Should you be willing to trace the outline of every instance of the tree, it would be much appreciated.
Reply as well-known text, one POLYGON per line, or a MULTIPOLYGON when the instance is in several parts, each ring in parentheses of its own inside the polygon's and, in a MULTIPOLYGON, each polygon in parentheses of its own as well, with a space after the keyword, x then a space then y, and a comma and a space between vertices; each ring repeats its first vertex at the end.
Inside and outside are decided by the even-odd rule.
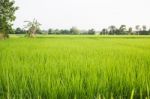
POLYGON ((96 33, 94 29, 89 29, 88 32, 88 34, 93 35, 96 33))
POLYGON ((147 29, 146 25, 143 25, 142 28, 143 31, 146 31, 147 29))
POLYGON ((48 30, 48 34, 53 34, 53 30, 51 28, 49 29, 48 30))
POLYGON ((72 27, 70 30, 70 33, 73 34, 80 34, 79 28, 78 30, 76 27, 72 27))
POLYGON ((139 35, 140 31, 140 25, 136 25, 135 28, 138 35, 139 35))
POLYGON ((121 34, 125 34, 126 29, 126 25, 121 25, 119 29, 120 33, 121 34))
POLYGON ((16 18, 14 14, 15 14, 15 11, 19 8, 15 6, 14 7, 15 2, 10 0, 0 0, 0 38, 8 38, 9 36, 7 35, 13 31, 12 27, 12 23, 15 19, 16 18))
POLYGON ((116 28, 114 25, 112 25, 108 27, 110 31, 110 34, 115 34, 116 28))
POLYGON ((88 35, 88 31, 86 30, 81 30, 81 35, 88 35))
POLYGON ((70 34, 70 31, 66 29, 63 29, 59 31, 61 32, 59 33, 64 34, 70 34))
POLYGON ((36 33, 37 34, 41 34, 45 33, 46 35, 46 32, 45 31, 40 29, 41 28, 37 28, 36 33))
POLYGON ((101 34, 107 35, 108 34, 108 30, 104 28, 103 28, 101 32, 101 34))
POLYGON ((129 27, 128 34, 133 34, 133 30, 132 27, 129 27))
POLYGON ((15 29, 15 34, 25 34, 26 31, 18 27, 18 28, 15 29))
POLYGON ((15 33, 16 34, 21 34, 22 32, 21 28, 17 27, 19 28, 16 28, 15 33))
POLYGON ((56 29, 52 32, 54 32, 54 34, 61 34, 60 30, 58 29, 56 29))
POLYGON ((30 37, 35 37, 35 33, 36 34, 38 29, 39 29, 41 24, 36 20, 35 19, 32 21, 24 21, 28 23, 27 24, 25 27, 27 30, 27 35, 25 36, 30 37))
POLYGON ((149 34, 149 30, 148 32, 147 29, 146 25, 143 25, 142 28, 141 32, 140 30, 140 35, 148 35, 149 34))

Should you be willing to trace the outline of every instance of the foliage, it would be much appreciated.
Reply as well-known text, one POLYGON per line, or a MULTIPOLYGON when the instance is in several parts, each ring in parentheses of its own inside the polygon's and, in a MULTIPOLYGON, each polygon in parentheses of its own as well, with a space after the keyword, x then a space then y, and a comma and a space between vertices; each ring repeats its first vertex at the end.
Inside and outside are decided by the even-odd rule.
POLYGON ((70 33, 73 34, 80 34, 80 30, 75 27, 73 27, 70 29, 70 33))
POLYGON ((128 34, 133 34, 133 28, 131 27, 129 27, 128 34))
POLYGON ((27 30, 27 35, 25 36, 30 37, 35 37, 35 33, 36 34, 39 29, 40 31, 40 25, 41 25, 38 21, 34 19, 33 21, 24 21, 28 23, 27 24, 25 27, 27 30))
POLYGON ((110 35, 114 35, 116 32, 116 27, 113 25, 112 25, 108 27, 109 31, 109 33, 110 35))
POLYGON ((147 37, 138 37, 128 36, 130 37, 114 36, 110 37, 110 36, 102 38, 91 36, 82 37, 80 36, 68 36, 70 37, 62 36, 50 36, 54 38, 46 38, 44 39, 40 38, 30 39, 24 38, 10 39, 6 41, 0 41, 0 93, 0 99, 105 99, 124 99, 128 99, 132 98, 137 99, 149 99, 150 79, 150 60, 150 39, 147 37))
POLYGON ((12 27, 12 21, 14 21, 16 17, 15 17, 14 13, 15 15, 15 11, 19 8, 14 6, 15 2, 11 0, 0 0, 0 30, 1 36, 2 34, 4 38, 8 38, 8 34, 13 32, 12 27))
POLYGON ((25 30, 18 27, 18 28, 15 29, 15 34, 25 34, 27 32, 25 30))
POLYGON ((147 29, 146 25, 143 25, 142 28, 139 28, 142 26, 139 25, 137 25, 136 24, 135 29, 134 31, 132 27, 130 27, 127 29, 126 25, 121 25, 118 29, 116 26, 112 25, 108 27, 108 30, 107 28, 101 29, 103 30, 99 33, 102 35, 150 35, 150 31, 147 29))
POLYGON ((61 34, 70 34, 70 31, 66 29, 62 29, 61 31, 60 29, 61 34))
POLYGON ((45 30, 45 32, 49 34, 64 35, 96 35, 94 34, 99 33, 101 35, 150 35, 150 30, 147 30, 149 29, 145 26, 147 25, 143 25, 141 29, 140 26, 140 25, 135 26, 135 29, 131 27, 127 28, 127 26, 125 25, 121 25, 118 29, 116 26, 112 25, 107 28, 104 28, 100 31, 95 31, 94 29, 86 30, 80 30, 75 27, 72 27, 70 30, 66 29, 54 29, 50 28, 49 30, 45 30))
POLYGON ((94 29, 90 29, 89 31, 88 29, 88 34, 91 35, 95 34, 95 30, 94 29))
POLYGON ((105 28, 104 27, 100 33, 102 35, 107 35, 108 34, 108 30, 105 28))
POLYGON ((53 30, 51 28, 49 29, 48 30, 48 34, 53 34, 53 30))
POLYGON ((126 34, 126 25, 121 25, 119 29, 119 34, 126 34))

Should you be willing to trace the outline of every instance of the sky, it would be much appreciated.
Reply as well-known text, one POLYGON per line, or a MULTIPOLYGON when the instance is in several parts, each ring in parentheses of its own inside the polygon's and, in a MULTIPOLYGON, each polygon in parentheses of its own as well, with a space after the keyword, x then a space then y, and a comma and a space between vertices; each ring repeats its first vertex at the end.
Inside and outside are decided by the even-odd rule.
POLYGON ((58 28, 59 29, 68 29, 74 26, 80 29, 89 29, 93 28, 97 30, 107 27, 111 25, 115 25, 118 27, 123 24, 130 26, 135 27, 135 25, 146 25, 150 28, 150 11, 149 13, 150 8, 149 3, 150 5, 150 0, 14 0, 16 1, 16 5, 19 6, 19 9, 16 13, 16 17, 17 17, 14 23, 14 27, 22 27, 25 25, 24 21, 36 19, 42 24, 41 28, 44 29, 54 28, 54 29, 58 28))

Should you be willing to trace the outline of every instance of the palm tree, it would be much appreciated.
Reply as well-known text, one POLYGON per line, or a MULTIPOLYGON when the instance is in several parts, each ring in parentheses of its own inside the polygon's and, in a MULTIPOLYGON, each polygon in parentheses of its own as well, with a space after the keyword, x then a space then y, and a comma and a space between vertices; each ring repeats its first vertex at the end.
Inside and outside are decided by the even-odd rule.
POLYGON ((142 27, 143 31, 146 31, 147 29, 146 25, 143 25, 142 27))
POLYGON ((41 24, 36 20, 34 18, 33 21, 24 21, 28 23, 27 24, 25 27, 28 31, 26 36, 29 37, 35 37, 35 35, 41 24))
POLYGON ((125 33, 126 29, 126 25, 121 25, 119 29, 120 33, 123 34, 125 33))
POLYGON ((140 32, 140 25, 136 25, 135 28, 137 32, 138 36, 140 32))

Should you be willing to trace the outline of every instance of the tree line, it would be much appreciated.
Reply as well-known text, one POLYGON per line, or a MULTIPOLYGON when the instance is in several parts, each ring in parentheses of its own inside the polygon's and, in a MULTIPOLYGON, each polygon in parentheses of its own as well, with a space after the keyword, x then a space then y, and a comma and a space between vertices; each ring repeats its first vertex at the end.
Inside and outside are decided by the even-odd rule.
MULTIPOLYGON (((67 35, 96 35, 94 34, 103 35, 150 35, 150 29, 148 29, 146 25, 140 26, 141 25, 136 25, 134 29, 134 31, 132 27, 127 28, 127 26, 125 25, 121 25, 118 29, 116 26, 112 25, 107 28, 103 28, 102 30, 98 31, 97 31, 93 29, 85 30, 79 30, 78 28, 74 27, 73 27, 69 29, 53 29, 51 28, 47 30, 42 30, 39 28, 37 28, 35 32, 37 33, 35 34, 45 34, 54 35, 52 34, 57 35, 64 35, 62 34, 67 35)), ((23 29, 18 27, 18 28, 15 29, 13 33, 16 34, 24 34, 28 33, 28 30, 25 30, 23 27, 23 29)))
MULTIPOLYGON (((74 27, 73 27, 69 29, 51 29, 51 28, 47 30, 42 30, 39 28, 37 28, 36 33, 37 34, 45 34, 54 35, 52 34, 60 35, 58 34, 64 35, 62 34, 67 35, 72 35, 87 34, 96 34, 96 31, 93 29, 87 30, 89 31, 83 30, 79 30, 78 28, 74 27)), ((19 28, 17 28, 14 30, 15 31, 10 34, 25 34, 30 31, 17 27, 19 28)))

